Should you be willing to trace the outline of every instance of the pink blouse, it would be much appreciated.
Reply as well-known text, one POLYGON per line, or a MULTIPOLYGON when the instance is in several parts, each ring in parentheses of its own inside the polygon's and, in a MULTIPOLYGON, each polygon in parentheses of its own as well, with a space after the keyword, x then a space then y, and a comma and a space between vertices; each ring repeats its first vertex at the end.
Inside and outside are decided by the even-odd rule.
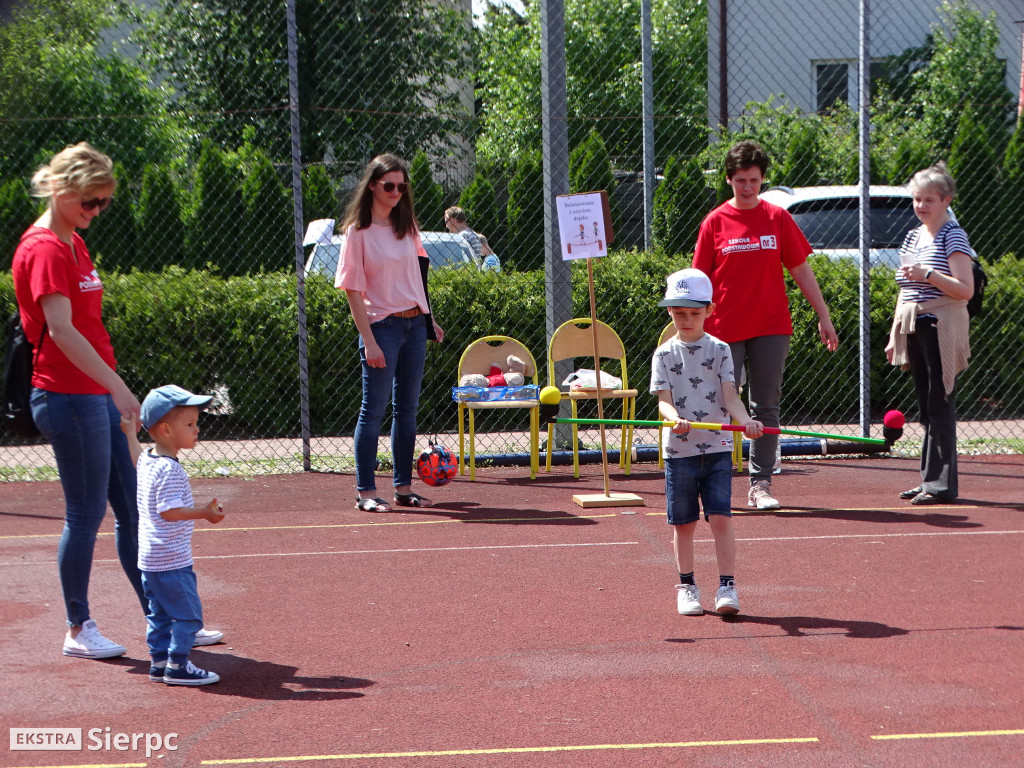
POLYGON ((362 295, 369 319, 373 322, 392 314, 418 307, 426 314, 429 310, 421 276, 418 258, 427 256, 417 229, 399 240, 390 225, 372 224, 363 230, 352 225, 347 229, 341 250, 335 283, 337 289, 359 291, 362 295))

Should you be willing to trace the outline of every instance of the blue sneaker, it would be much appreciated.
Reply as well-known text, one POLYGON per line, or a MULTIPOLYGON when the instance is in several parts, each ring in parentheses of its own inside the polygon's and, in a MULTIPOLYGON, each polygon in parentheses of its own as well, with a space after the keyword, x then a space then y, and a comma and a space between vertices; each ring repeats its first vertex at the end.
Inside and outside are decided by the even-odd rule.
POLYGON ((149 672, 149 679, 153 682, 164 682, 164 678, 166 669, 166 661, 161 665, 151 664, 149 672))
POLYGON ((221 678, 215 673, 197 668, 191 661, 187 661, 185 665, 176 669, 167 666, 162 679, 165 684, 172 685, 201 686, 218 682, 221 678))

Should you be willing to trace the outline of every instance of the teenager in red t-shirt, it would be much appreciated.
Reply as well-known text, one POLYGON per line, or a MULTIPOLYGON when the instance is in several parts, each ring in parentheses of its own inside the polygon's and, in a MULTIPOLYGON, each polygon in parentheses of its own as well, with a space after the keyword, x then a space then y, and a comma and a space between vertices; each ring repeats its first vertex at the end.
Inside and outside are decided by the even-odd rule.
MULTIPOLYGON (((744 141, 733 146, 726 155, 726 175, 734 197, 711 212, 701 224, 692 266, 710 276, 716 299, 716 312, 705 322, 708 333, 730 344, 737 380, 744 365, 748 366, 751 416, 769 427, 780 427, 781 385, 793 327, 785 288, 784 269, 788 271, 817 314, 821 342, 832 352, 838 347, 838 338, 815 276, 807 260, 812 248, 788 212, 759 198, 769 161, 766 152, 754 142, 744 141)), ((779 508, 779 503, 771 492, 771 480, 779 435, 767 434, 753 442, 750 460, 750 488, 747 505, 761 509, 779 508)))

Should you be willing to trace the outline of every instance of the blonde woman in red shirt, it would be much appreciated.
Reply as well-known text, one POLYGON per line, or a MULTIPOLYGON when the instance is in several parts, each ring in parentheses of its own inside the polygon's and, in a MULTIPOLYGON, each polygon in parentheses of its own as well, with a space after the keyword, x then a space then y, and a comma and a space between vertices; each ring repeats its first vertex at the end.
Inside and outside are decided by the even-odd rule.
POLYGON ((136 473, 120 423, 121 416, 139 418, 140 403, 117 373, 113 349, 101 316, 103 285, 80 234, 112 202, 116 186, 111 159, 84 142, 63 149, 37 171, 32 179, 33 195, 48 199, 47 211, 23 234, 12 262, 15 291, 25 333, 37 348, 32 384, 31 405, 34 420, 43 436, 51 443, 65 497, 65 522, 58 550, 58 565, 69 628, 63 646, 64 655, 88 658, 107 658, 124 654, 126 648, 103 637, 90 613, 88 590, 95 540, 109 501, 114 512, 116 545, 120 562, 145 612, 146 606, 137 559, 136 473))

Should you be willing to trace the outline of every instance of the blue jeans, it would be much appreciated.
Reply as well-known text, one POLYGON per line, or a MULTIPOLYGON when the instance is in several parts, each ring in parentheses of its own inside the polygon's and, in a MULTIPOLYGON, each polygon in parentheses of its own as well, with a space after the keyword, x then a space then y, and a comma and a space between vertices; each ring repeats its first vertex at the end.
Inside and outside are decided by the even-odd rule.
POLYGON ((58 567, 69 626, 78 626, 90 618, 88 592, 95 541, 109 501, 114 513, 116 550, 123 568, 145 612, 147 605, 137 564, 138 531, 137 486, 136 468, 132 463, 126 437, 120 427, 120 416, 109 395, 61 394, 33 388, 31 398, 33 418, 43 436, 51 443, 65 499, 65 522, 58 550, 58 567))
POLYGON ((667 520, 670 525, 684 525, 698 521, 700 516, 699 498, 702 502, 706 519, 711 513, 731 517, 731 493, 732 465, 731 452, 722 451, 686 457, 665 458, 667 520))
POLYGON ((363 340, 359 339, 359 351, 362 367, 362 403, 354 435, 357 489, 362 492, 376 490, 375 474, 379 434, 390 395, 393 405, 391 436, 395 487, 410 485, 412 476, 413 456, 417 432, 417 411, 426 353, 426 318, 422 314, 412 318, 388 317, 371 324, 374 339, 383 352, 386 365, 382 369, 367 365, 363 340))
POLYGON ((197 632, 203 627, 202 608, 198 593, 196 576, 192 567, 188 567, 166 571, 143 571, 142 578, 149 607, 147 613, 147 643, 152 660, 156 662, 167 660, 183 665, 187 660, 197 632))

